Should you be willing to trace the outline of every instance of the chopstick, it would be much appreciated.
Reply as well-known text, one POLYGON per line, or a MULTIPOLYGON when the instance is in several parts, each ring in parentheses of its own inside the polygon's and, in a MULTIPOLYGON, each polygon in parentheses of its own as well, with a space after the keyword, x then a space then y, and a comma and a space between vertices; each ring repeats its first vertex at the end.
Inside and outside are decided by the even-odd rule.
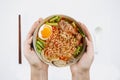
POLYGON ((21 64, 22 64, 22 52, 21 49, 22 51, 21 46, 21 15, 19 13, 18 18, 18 63, 21 64))

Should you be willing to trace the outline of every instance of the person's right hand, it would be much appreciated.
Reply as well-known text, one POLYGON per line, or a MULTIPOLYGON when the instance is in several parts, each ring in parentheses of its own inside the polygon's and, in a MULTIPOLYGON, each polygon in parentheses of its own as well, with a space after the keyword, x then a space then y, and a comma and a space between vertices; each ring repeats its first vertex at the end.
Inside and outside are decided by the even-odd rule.
POLYGON ((90 79, 89 76, 89 71, 94 58, 94 54, 93 45, 92 38, 88 30, 84 24, 80 23, 80 25, 83 31, 85 32, 86 36, 87 47, 85 52, 84 53, 82 57, 77 63, 70 66, 71 71, 72 75, 72 79, 75 80, 89 80, 90 79))
POLYGON ((45 63, 40 60, 36 54, 32 46, 30 45, 32 45, 33 35, 33 34, 35 30, 39 25, 42 19, 40 19, 36 21, 33 25, 31 29, 27 35, 27 37, 24 44, 24 54, 30 65, 31 71, 31 80, 48 80, 48 64, 45 63))
POLYGON ((33 41, 33 34, 35 30, 39 25, 42 20, 41 17, 40 19, 36 21, 33 25, 31 29, 27 35, 27 37, 24 44, 24 54, 30 65, 30 66, 35 67, 39 69, 47 69, 48 67, 48 65, 42 62, 38 57, 35 52, 33 48, 34 47, 30 45, 34 44, 32 43, 33 41))

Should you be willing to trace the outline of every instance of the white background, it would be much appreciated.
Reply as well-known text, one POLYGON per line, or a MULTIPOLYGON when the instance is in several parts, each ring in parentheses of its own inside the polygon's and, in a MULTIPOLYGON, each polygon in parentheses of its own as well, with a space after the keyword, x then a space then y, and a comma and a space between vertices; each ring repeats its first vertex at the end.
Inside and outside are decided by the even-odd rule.
MULTIPOLYGON (((31 27, 31 26, 37 19, 41 17, 44 18, 50 15, 55 14, 64 14, 72 17, 79 21, 83 22, 87 26, 91 33, 94 40, 95 50, 95 58, 92 66, 90 72, 91 80, 120 80, 120 28, 120 1, 118 0, 0 0, 0 52, 0 80, 30 80, 30 69, 29 65, 22 52, 23 63, 22 64, 18 64, 18 14, 21 14, 22 20, 22 50, 23 48, 23 43, 25 39, 27 33, 31 27)), ((50 65, 49 70, 49 80, 71 80, 71 75, 69 67, 61 68, 51 67, 50 65)))

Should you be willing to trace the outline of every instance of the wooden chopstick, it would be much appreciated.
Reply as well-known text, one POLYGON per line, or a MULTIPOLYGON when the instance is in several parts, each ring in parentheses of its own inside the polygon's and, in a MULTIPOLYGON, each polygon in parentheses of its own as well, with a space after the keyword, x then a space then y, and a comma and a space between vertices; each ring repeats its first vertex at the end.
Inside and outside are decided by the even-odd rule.
POLYGON ((21 44, 21 15, 19 13, 18 18, 18 63, 21 64, 22 64, 22 57, 21 44))

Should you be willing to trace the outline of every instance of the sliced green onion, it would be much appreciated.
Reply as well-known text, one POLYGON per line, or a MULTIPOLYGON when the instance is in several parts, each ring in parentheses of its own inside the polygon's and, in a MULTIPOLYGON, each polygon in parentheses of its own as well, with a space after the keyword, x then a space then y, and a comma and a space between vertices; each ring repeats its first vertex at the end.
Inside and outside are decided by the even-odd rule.
POLYGON ((51 22, 49 23, 54 22, 59 22, 61 18, 60 16, 56 16, 52 17, 49 21, 51 22))
POLYGON ((43 46, 45 43, 44 41, 39 38, 37 38, 37 41, 40 41, 43 46))
POLYGON ((57 23, 48 23, 48 22, 45 24, 53 26, 57 26, 59 24, 57 23))
POLYGON ((54 22, 55 20, 59 18, 59 16, 55 16, 51 18, 50 21, 50 22, 54 22))
POLYGON ((78 27, 78 32, 83 36, 81 37, 86 37, 82 30, 79 28, 78 27))
POLYGON ((41 50, 39 50, 38 48, 36 49, 39 54, 43 51, 41 50))
POLYGON ((40 41, 36 41, 36 45, 37 44, 42 48, 44 48, 44 44, 40 41))
POLYGON ((37 49, 41 50, 42 49, 39 44, 36 43, 36 45, 37 49))
POLYGON ((43 40, 39 39, 38 39, 44 46, 45 42, 43 40))
POLYGON ((59 18, 54 21, 59 22, 61 19, 61 17, 59 16, 57 17, 59 18))
POLYGON ((36 45, 36 49, 38 53, 42 53, 41 52, 45 45, 44 46, 45 42, 44 41, 38 38, 37 37, 36 45))
POLYGON ((36 43, 36 49, 38 53, 41 53, 42 49, 39 45, 39 44, 36 43))

